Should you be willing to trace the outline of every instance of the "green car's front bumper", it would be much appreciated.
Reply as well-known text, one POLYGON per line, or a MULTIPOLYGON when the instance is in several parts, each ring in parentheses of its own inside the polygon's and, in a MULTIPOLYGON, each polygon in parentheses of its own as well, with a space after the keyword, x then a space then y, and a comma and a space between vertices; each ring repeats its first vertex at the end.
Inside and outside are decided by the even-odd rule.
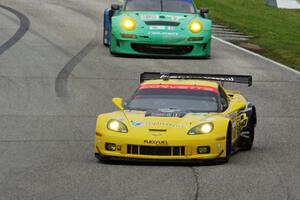
POLYGON ((171 56, 176 57, 180 56, 185 57, 209 57, 211 50, 211 20, 203 19, 196 14, 188 15, 177 13, 173 13, 157 12, 153 13, 149 12, 124 12, 112 18, 112 23, 110 51, 115 54, 147 55, 150 56, 171 56), (126 30, 122 27, 122 20, 129 17, 135 21, 136 25, 135 29, 130 31, 126 30), (189 26, 192 21, 197 21, 201 22, 203 29, 198 33, 193 33, 189 30, 189 26), (143 16, 147 16, 156 17, 156 20, 145 20, 143 16))
POLYGON ((133 39, 125 38, 121 36, 117 36, 112 34, 111 37, 111 45, 110 49, 111 53, 120 54, 144 55, 153 56, 173 56, 196 57, 209 57, 211 49, 211 39, 200 36, 201 37, 194 37, 194 38, 199 40, 202 39, 202 41, 188 41, 194 39, 192 37, 178 36, 151 36, 141 37, 134 35, 138 38, 133 39))

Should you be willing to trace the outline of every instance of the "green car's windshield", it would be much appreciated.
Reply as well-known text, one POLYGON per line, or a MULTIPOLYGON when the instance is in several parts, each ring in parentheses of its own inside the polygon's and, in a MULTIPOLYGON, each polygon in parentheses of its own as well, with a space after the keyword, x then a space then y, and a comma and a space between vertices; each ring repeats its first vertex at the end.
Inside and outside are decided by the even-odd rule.
POLYGON ((199 112, 219 112, 219 99, 218 94, 214 91, 201 90, 189 89, 166 89, 150 88, 148 89, 139 89, 131 98, 125 105, 126 109, 135 110, 144 110, 144 111, 148 110, 171 109, 177 109, 182 111, 199 112))
POLYGON ((188 13, 196 13, 196 11, 192 0, 127 0, 126 6, 125 9, 127 11, 156 11, 169 12, 188 13))

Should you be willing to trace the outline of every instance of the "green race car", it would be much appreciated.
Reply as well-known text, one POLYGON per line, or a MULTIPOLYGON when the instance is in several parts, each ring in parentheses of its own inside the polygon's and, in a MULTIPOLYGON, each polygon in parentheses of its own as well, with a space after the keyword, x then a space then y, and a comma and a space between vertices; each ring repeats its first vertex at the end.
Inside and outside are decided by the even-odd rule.
POLYGON ((207 19, 208 9, 197 10, 193 0, 127 0, 121 5, 112 4, 111 8, 105 10, 104 15, 104 28, 103 41, 104 45, 109 46, 111 54, 127 54, 136 55, 163 56, 202 57, 206 58, 210 57, 211 47, 211 20, 207 19))

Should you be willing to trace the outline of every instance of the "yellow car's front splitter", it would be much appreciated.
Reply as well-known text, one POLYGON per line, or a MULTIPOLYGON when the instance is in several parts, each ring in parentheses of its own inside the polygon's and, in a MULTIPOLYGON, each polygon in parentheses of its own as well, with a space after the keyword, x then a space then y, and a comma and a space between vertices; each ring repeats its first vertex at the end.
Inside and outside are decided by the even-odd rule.
POLYGON ((226 158, 226 144, 225 137, 220 139, 220 137, 214 137, 198 140, 193 139, 183 140, 169 140, 165 141, 163 140, 139 139, 133 138, 132 140, 129 138, 124 139, 116 137, 112 137, 98 136, 96 134, 95 141, 95 153, 97 158, 115 159, 136 160, 153 160, 151 161, 160 160, 174 160, 172 161, 179 160, 210 160, 222 158, 226 158))

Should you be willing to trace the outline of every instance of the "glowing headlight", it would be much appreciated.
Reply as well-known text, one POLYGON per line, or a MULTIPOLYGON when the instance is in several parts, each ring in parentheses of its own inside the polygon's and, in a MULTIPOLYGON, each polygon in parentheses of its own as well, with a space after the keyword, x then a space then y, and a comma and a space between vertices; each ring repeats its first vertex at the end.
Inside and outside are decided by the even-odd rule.
POLYGON ((125 124, 117 120, 109 120, 109 122, 107 124, 107 128, 110 130, 118 132, 127 133, 128 131, 128 130, 125 124))
POLYGON ((202 24, 198 21, 192 21, 189 26, 190 31, 193 33, 199 33, 202 29, 203 28, 202 24))
POLYGON ((212 132, 214 128, 213 123, 209 122, 205 123, 204 123, 194 127, 191 129, 190 130, 188 133, 190 135, 202 134, 206 134, 212 132))
POLYGON ((135 29, 135 21, 131 18, 127 18, 123 20, 122 23, 122 27, 127 30, 130 31, 134 29, 135 29))

